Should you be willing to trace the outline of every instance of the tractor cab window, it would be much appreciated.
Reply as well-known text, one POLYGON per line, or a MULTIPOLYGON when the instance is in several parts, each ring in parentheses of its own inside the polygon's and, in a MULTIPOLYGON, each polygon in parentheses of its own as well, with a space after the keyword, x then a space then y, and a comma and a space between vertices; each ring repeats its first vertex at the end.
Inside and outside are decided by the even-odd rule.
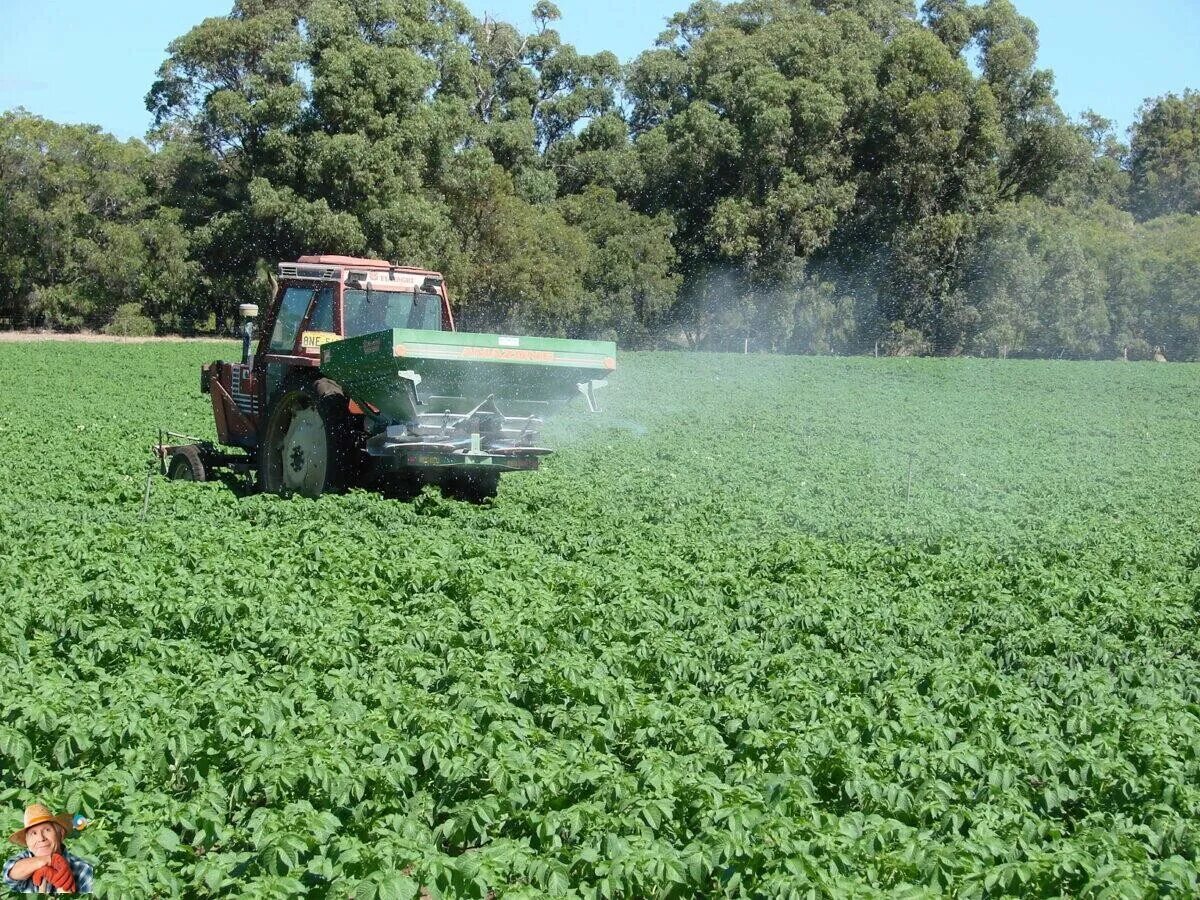
POLYGON ((343 306, 344 314, 345 336, 350 337, 390 329, 407 329, 442 330, 441 317, 441 298, 435 294, 419 292, 397 292, 371 291, 354 289, 345 291, 343 306))
POLYGON ((289 353, 293 350, 300 325, 307 311, 314 292, 313 288, 303 287, 288 287, 285 292, 281 302, 269 345, 270 351, 289 353))
POLYGON ((327 287, 320 290, 307 329, 309 331, 334 332, 333 311, 333 292, 332 288, 327 287))

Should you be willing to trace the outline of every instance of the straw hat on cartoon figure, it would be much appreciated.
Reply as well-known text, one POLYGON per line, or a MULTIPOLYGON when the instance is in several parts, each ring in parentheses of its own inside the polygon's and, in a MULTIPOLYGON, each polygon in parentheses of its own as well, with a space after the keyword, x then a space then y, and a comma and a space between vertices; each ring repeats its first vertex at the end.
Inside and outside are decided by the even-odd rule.
POLYGON ((56 894, 87 893, 91 891, 92 867, 85 861, 68 852, 63 843, 65 836, 74 830, 74 821, 69 814, 55 814, 43 804, 31 804, 24 810, 23 827, 12 833, 9 839, 12 843, 27 849, 6 862, 3 869, 3 882, 9 888, 16 891, 56 894))
POLYGON ((12 834, 8 840, 22 847, 28 847, 26 836, 28 830, 46 822, 52 822, 58 825, 61 829, 60 839, 73 830, 73 820, 71 815, 65 814, 53 815, 48 808, 40 804, 32 804, 26 808, 24 814, 23 827, 12 834))

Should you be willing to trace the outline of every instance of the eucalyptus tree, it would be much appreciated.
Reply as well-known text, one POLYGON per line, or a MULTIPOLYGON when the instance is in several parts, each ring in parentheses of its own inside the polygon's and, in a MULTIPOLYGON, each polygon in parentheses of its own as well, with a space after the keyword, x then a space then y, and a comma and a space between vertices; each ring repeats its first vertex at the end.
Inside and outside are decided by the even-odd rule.
POLYGON ((855 162, 861 181, 854 208, 840 225, 829 255, 853 292, 875 298, 875 316, 863 319, 864 339, 910 329, 921 334, 932 352, 957 353, 968 347, 974 335, 985 326, 966 289, 964 265, 987 217, 1002 206, 1028 196, 1045 196, 1088 161, 1086 141, 1054 102, 1052 74, 1036 68, 1037 31, 1031 20, 1019 15, 1009 0, 993 0, 977 5, 961 0, 929 0, 922 5, 920 21, 903 29, 886 44, 877 71, 879 87, 855 162))
POLYGON ((1130 161, 1132 209, 1143 219, 1175 213, 1200 214, 1200 91, 1188 89, 1182 95, 1168 94, 1145 103, 1133 128, 1130 161))
POLYGON ((633 61, 627 83, 642 184, 634 200, 648 214, 668 213, 674 218, 684 280, 676 317, 686 333, 700 341, 713 332, 762 337, 773 343, 787 340, 803 267, 796 264, 827 243, 839 220, 855 201, 857 183, 852 165, 875 90, 875 67, 886 43, 872 22, 840 4, 775 2, 722 5, 701 1, 674 17, 654 48, 633 61))
POLYGON ((43 325, 61 328, 102 327, 122 305, 143 310, 163 327, 178 327, 193 272, 186 260, 188 240, 176 211, 162 205, 156 193, 156 161, 142 141, 121 141, 90 125, 62 125, 20 110, 0 115, 0 313, 9 326, 43 325))
MULTIPOLYGON (((239 0, 228 16, 207 19, 174 43, 147 100, 175 175, 171 198, 185 210, 208 281, 201 286, 215 310, 228 310, 235 295, 262 288, 271 262, 307 251, 366 253, 441 269, 458 292, 465 323, 574 332, 607 318, 590 307, 611 302, 623 306, 630 284, 605 297, 585 286, 581 267, 592 251, 586 232, 568 223, 554 204, 560 189, 548 156, 588 121, 614 117, 620 67, 612 54, 580 55, 550 27, 559 12, 547 1, 535 6, 536 29, 528 35, 505 23, 476 19, 456 0, 411 3, 394 0, 239 0)), ((651 220, 633 215, 621 220, 650 236, 663 233, 651 220)), ((669 252, 652 254, 668 266, 669 252)))

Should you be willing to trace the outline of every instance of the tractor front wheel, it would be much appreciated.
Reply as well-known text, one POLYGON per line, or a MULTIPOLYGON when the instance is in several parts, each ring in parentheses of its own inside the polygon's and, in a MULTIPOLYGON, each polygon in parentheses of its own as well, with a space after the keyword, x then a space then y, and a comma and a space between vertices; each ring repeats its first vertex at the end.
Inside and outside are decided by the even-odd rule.
POLYGON ((263 490, 284 495, 298 494, 310 498, 344 489, 352 467, 352 447, 347 400, 340 387, 328 379, 319 379, 315 382, 283 392, 272 405, 268 413, 258 454, 259 482, 263 490))
POLYGON ((166 472, 167 478, 171 480, 196 481, 202 482, 206 480, 207 474, 199 447, 193 444, 176 448, 170 455, 166 472))

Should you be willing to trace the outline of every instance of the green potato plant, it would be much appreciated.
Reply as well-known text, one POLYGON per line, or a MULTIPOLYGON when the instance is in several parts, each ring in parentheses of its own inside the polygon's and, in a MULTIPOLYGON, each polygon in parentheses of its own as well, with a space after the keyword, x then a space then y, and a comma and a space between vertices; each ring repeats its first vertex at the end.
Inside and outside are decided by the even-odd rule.
POLYGON ((227 483, 171 483, 154 476, 145 502, 150 444, 159 425, 211 437, 211 412, 194 386, 195 363, 234 349, 208 344, 29 344, 0 348, 0 676, 0 806, 14 823, 30 797, 97 820, 73 845, 94 863, 103 896, 440 897, 1162 896, 1200 891, 1200 546, 1194 530, 1200 499, 1200 413, 1194 365, 804 358, 662 353, 627 354, 597 417, 577 411, 548 426, 557 452, 539 473, 506 479, 495 502, 477 507, 427 493, 407 503, 363 490, 313 501, 249 494, 227 483))

